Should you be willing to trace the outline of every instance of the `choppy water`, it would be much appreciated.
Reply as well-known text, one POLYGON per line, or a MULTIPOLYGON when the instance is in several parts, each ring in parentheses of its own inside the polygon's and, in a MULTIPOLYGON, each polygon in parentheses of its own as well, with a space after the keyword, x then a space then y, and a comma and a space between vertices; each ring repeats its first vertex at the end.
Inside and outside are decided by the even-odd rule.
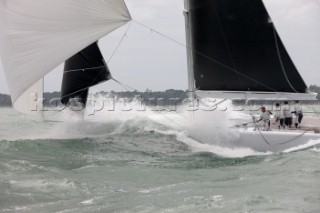
POLYGON ((221 122, 212 130, 211 143, 205 146, 188 136, 188 131, 177 127, 174 123, 183 122, 178 118, 162 116, 150 113, 146 116, 137 115, 133 113, 99 116, 99 119, 88 119, 76 122, 46 122, 16 113, 11 109, 0 109, 0 212, 202 212, 320 212, 320 145, 309 149, 283 154, 266 154, 240 149, 227 149, 218 145, 229 137, 231 133, 220 134, 225 131, 221 122))

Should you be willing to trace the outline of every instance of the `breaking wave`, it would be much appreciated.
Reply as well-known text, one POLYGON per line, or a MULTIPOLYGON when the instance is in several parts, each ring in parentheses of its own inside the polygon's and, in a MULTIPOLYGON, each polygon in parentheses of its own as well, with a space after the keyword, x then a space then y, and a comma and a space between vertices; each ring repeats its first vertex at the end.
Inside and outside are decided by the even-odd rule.
MULTIPOLYGON (((111 111, 112 106, 108 106, 91 114, 86 114, 83 119, 78 113, 67 111, 62 112, 53 116, 47 115, 48 123, 25 116, 23 117, 18 117, 18 123, 14 120, 8 122, 12 127, 7 129, 15 129, 15 133, 9 131, 7 135, 3 135, 3 139, 8 141, 27 140, 37 140, 41 139, 54 140, 91 139, 97 141, 103 141, 107 139, 116 137, 116 140, 128 140, 124 142, 130 143, 135 137, 147 140, 150 138, 164 136, 163 140, 167 140, 166 136, 170 136, 171 140, 170 143, 184 143, 192 153, 212 153, 218 156, 226 158, 242 158, 250 156, 261 156, 273 154, 272 152, 258 152, 249 147, 237 147, 234 142, 239 138, 239 132, 235 129, 230 128, 233 124, 231 118, 239 117, 243 117, 243 114, 232 112, 227 113, 222 110, 212 111, 209 112, 204 110, 192 111, 185 110, 190 106, 178 106, 177 111, 158 110, 148 107, 143 110, 133 110, 142 107, 131 103, 132 110, 115 109, 111 111), (121 135, 126 135, 122 139, 121 135)), ((286 153, 309 148, 315 146, 320 143, 319 141, 310 141, 308 144, 301 146, 291 148, 284 151, 286 153)), ((228 107, 231 103, 227 102, 221 106, 221 109, 228 107)), ((143 144, 139 144, 139 148, 144 150, 143 144)), ((157 142, 161 143, 161 138, 157 138, 157 142)), ((121 144, 125 147, 125 143, 121 144)), ((152 152, 153 150, 147 150, 152 152)))

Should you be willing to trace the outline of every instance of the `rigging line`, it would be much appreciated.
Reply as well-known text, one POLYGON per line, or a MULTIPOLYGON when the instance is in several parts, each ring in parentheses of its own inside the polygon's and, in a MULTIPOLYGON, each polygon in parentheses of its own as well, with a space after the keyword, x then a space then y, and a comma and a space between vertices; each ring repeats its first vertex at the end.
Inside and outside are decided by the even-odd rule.
MULTIPOLYGON (((301 137, 307 133, 307 132, 311 130, 305 130, 304 132, 299 135, 298 136, 286 141, 282 142, 276 142, 276 145, 281 145, 289 143, 301 137)), ((254 123, 257 128, 258 126, 257 130, 258 130, 260 135, 264 142, 266 142, 270 147, 271 145, 270 141, 267 140, 267 139, 259 128, 258 123, 254 121, 253 123, 254 123)), ((252 113, 251 108, 250 109, 250 113, 252 113)), ((253 114, 252 116, 254 117, 253 114)), ((271 123, 271 120, 270 121, 271 123)))
MULTIPOLYGON (((273 144, 276 145, 281 145, 286 144, 292 142, 297 139, 303 136, 309 131, 311 130, 309 129, 307 130, 306 130, 297 136, 289 140, 282 142, 272 142, 277 144, 273 144)), ((267 139, 259 128, 257 129, 260 135, 264 142, 265 142, 270 146, 271 146, 271 142, 267 140, 267 139)), ((255 122, 253 123, 256 123, 256 127, 258 124, 255 122)))
MULTIPOLYGON (((45 82, 45 77, 43 77, 42 80, 42 96, 44 99, 44 94, 45 82)), ((42 102, 42 107, 41 105, 42 109, 41 116, 42 116, 42 120, 45 121, 44 108, 44 100, 42 102)))
MULTIPOLYGON (((86 90, 90 88, 92 86, 89 86, 84 88, 69 94, 61 97, 60 98, 61 101, 62 99, 74 94, 79 93, 77 92, 81 92, 81 94, 86 90)), ((51 116, 53 116, 63 111, 65 109, 60 109, 62 110, 59 110, 55 113, 51 116)), ((99 82, 99 84, 103 83, 109 80, 110 79, 99 82)), ((86 104, 85 102, 84 104, 86 104)))
POLYGON ((266 142, 270 147, 271 145, 267 139, 265 138, 260 129, 258 129, 259 132, 261 136, 265 143, 266 142))
POLYGON ((64 73, 76 72, 83 71, 92 70, 101 68, 105 68, 107 66, 105 65, 101 66, 88 68, 85 68, 72 70, 64 71, 64 73))
POLYGON ((112 77, 111 76, 111 80, 115 81, 117 83, 124 88, 129 91, 131 90, 136 91, 134 90, 139 91, 135 89, 119 81, 112 77))
MULTIPOLYGON (((289 140, 282 142, 276 142, 275 146, 276 145, 281 145, 286 144, 292 142, 297 139, 303 136, 309 131, 311 130, 306 130, 297 136, 289 140)), ((263 134, 261 130, 258 130, 263 140, 270 145, 271 145, 270 143, 263 134)))
POLYGON ((320 120, 320 118, 319 114, 316 110, 313 104, 311 106, 318 119, 320 120))
MULTIPOLYGON (((108 62, 106 63, 109 63, 112 58, 115 54, 118 49, 126 36, 128 31, 129 31, 131 24, 131 22, 130 22, 125 32, 117 46, 117 47, 110 58, 109 58, 108 62)), ((73 93, 69 94, 64 97, 66 97, 70 95, 75 94, 78 92, 81 92, 81 94, 87 89, 88 89, 92 86, 89 86, 73 93)), ((96 81, 96 80, 98 77, 104 70, 101 70, 97 75, 91 82, 90 84, 91 84, 96 81)), ((109 78, 105 80, 98 83, 100 84, 109 80, 110 80, 109 78)), ((107 65, 107 64, 103 66, 106 67, 107 67, 107 65)), ((109 75, 111 75, 110 72, 109 75)), ((62 98, 64 98, 63 96, 62 98)))
MULTIPOLYGON (((232 56, 230 48, 224 31, 220 16, 219 16, 216 6, 214 6, 215 13, 218 21, 221 32, 223 36, 224 42, 227 48, 228 52, 229 55, 233 66, 235 70, 237 70, 239 72, 235 63, 233 56, 232 56)), ((243 83, 240 78, 239 74, 237 75, 238 79, 239 82, 243 89, 243 83)), ((215 3, 216 5, 216 2, 215 3)))
MULTIPOLYGON (((79 92, 81 92, 80 96, 85 90, 86 90, 90 88, 92 86, 88 86, 88 87, 83 88, 72 93, 68 94, 64 96, 61 96, 60 99, 61 101, 64 97, 65 98, 71 95, 75 94, 79 92)), ((52 115, 50 116, 53 116, 63 111, 65 109, 60 109, 62 110, 59 110, 55 113, 52 115)), ((100 84, 108 81, 110 79, 105 80, 98 83, 100 84)), ((85 102, 84 104, 86 104, 85 102)))
POLYGON ((273 28, 274 38, 275 40, 276 48, 278 56, 282 71, 287 82, 291 88, 294 92, 299 93, 293 86, 290 81, 286 72, 286 71, 281 55, 279 46, 278 41, 277 35, 275 27, 275 26, 272 22, 273 28))
MULTIPOLYGON (((191 49, 191 51, 207 59, 212 61, 217 64, 241 76, 259 84, 260 85, 275 92, 277 92, 277 90, 266 85, 244 74, 222 63, 198 51, 191 49)), ((188 46, 166 35, 152 28, 151 28, 144 24, 135 20, 132 20, 132 21, 145 28, 150 30, 167 39, 185 48, 189 48, 188 46)))
MULTIPOLYGON (((255 129, 256 127, 257 129, 258 130, 261 137, 264 142, 266 142, 270 147, 271 145, 270 141, 267 140, 267 139, 259 128, 259 124, 256 122, 253 114, 252 111, 251 106, 250 108, 250 114, 252 115, 252 119, 254 120, 252 123, 256 124, 255 125, 255 129)), ((305 131, 301 134, 294 138, 287 141, 281 142, 276 142, 277 145, 281 145, 289 143, 301 137, 306 134, 306 133, 311 130, 307 130, 305 131)), ((251 123, 252 122, 250 122, 247 124, 251 123)), ((271 120, 270 121, 271 123, 271 120)))
POLYGON ((107 62, 108 65, 109 63, 112 59, 120 47, 123 41, 127 35, 128 32, 131 26, 132 22, 129 22, 129 23, 125 32, 117 45, 115 49, 110 57, 107 62))
POLYGON ((119 86, 128 91, 132 90, 130 89, 123 84, 117 81, 114 82, 118 83, 119 86))
MULTIPOLYGON (((122 43, 124 39, 127 35, 128 30, 129 31, 131 25, 131 21, 128 25, 128 26, 124 34, 121 38, 115 49, 112 53, 110 57, 107 62, 108 65, 109 63, 110 62, 117 51, 122 43)), ((64 73, 74 72, 90 70, 96 69, 103 68, 107 67, 107 65, 102 65, 104 66, 93 67, 89 68, 85 68, 72 70, 64 71, 64 73)))
MULTIPOLYGON (((74 92, 67 95, 61 97, 61 99, 65 98, 71 95, 73 95, 79 92, 84 92, 84 90, 86 90, 90 88, 92 86, 88 86, 88 87, 83 88, 74 92)), ((105 82, 109 80, 108 78, 108 80, 104 80, 98 83, 100 84, 105 82)))
POLYGON ((253 112, 251 106, 250 106, 249 110, 250 108, 250 114, 252 117, 253 122, 251 122, 255 125, 255 129, 258 129, 259 132, 261 137, 264 141, 265 142, 270 146, 271 146, 269 142, 264 136, 260 130, 259 127, 258 123, 257 123, 254 114, 253 116, 253 112))

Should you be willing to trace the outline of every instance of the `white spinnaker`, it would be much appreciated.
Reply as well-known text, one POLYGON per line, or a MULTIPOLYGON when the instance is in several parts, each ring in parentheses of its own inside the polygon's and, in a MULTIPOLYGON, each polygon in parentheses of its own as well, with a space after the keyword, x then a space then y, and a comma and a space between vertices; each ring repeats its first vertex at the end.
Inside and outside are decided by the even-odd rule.
POLYGON ((42 114, 43 104, 43 79, 41 79, 38 81, 26 90, 14 103, 14 108, 18 111, 27 114, 35 116, 41 116, 42 114))
POLYGON ((39 88, 39 86, 33 86, 48 73, 67 59, 92 43, 128 22, 131 18, 128 10, 123 0, 0 0, 0 49, 2 61, 12 101, 16 110, 21 112, 30 113, 28 107, 28 103, 23 104, 27 97, 33 97, 33 94, 29 94, 28 88, 39 88))

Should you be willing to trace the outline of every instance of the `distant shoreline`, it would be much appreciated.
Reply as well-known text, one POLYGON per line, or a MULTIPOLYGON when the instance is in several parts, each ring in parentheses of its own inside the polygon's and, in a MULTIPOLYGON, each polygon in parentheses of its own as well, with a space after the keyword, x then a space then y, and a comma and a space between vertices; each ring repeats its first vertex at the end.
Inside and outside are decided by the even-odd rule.
MULTIPOLYGON (((166 102, 170 102, 168 101, 173 98, 177 99, 184 100, 188 98, 188 91, 178 90, 171 89, 163 91, 152 91, 147 89, 145 92, 135 91, 117 92, 113 91, 107 92, 101 92, 93 94, 91 95, 96 96, 101 95, 106 96, 111 94, 112 95, 119 98, 127 98, 131 99, 136 97, 139 96, 145 99, 163 99, 165 103, 166 102)), ((9 108, 12 107, 11 99, 9 95, 5 94, 0 94, 0 107, 5 108, 5 107, 9 108)), ((50 100, 60 98, 60 92, 45 92, 44 95, 45 100, 50 100)), ((320 87, 319 87, 315 85, 311 85, 309 88, 311 92, 315 92, 319 94, 320 94, 320 87)), ((320 96, 318 96, 318 100, 311 103, 314 105, 320 105, 320 96)), ((271 102, 265 101, 261 101, 261 103, 269 103, 271 102)), ((307 102, 302 101, 301 103, 310 103, 310 101, 305 101, 307 102)), ((241 100, 239 103, 235 102, 235 104, 242 104, 241 100)))
MULTIPOLYGON (((119 98, 127 98, 132 99, 139 96, 145 99, 162 99, 166 102, 170 102, 168 101, 173 98, 177 99, 184 100, 188 98, 188 91, 169 89, 170 90, 162 91, 155 91, 147 90, 144 92, 135 91, 117 92, 113 91, 107 92, 100 92, 93 94, 89 94, 95 97, 96 97, 100 95, 105 96, 113 96, 119 98)), ((0 94, 0 107, 12 107, 12 104, 10 96, 6 94, 0 94)), ((47 92, 45 93, 44 94, 44 99, 46 100, 45 105, 48 100, 59 99, 60 97, 60 92, 47 92)))

